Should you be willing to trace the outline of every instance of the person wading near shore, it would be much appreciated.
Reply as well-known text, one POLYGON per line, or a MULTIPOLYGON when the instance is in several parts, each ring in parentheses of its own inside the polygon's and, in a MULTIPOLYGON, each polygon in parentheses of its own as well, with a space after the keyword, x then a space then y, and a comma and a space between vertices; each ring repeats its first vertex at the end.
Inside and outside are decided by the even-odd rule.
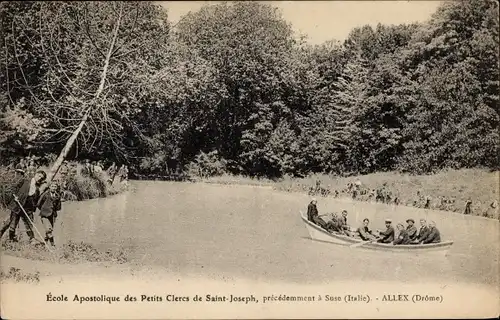
POLYGON ((385 220, 386 230, 384 231, 378 231, 380 236, 379 240, 376 242, 383 243, 391 243, 394 241, 395 231, 393 227, 392 226, 392 221, 391 219, 387 219, 385 220))
POLYGON ((10 210, 10 218, 7 225, 5 222, 1 229, 0 239, 8 228, 9 230, 9 239, 12 241, 17 241, 15 234, 16 229, 19 223, 19 220, 22 219, 25 225, 26 231, 29 238, 30 242, 34 242, 34 235, 31 223, 26 216, 27 215, 33 222, 33 213, 36 209, 36 205, 40 196, 40 187, 46 178, 46 173, 41 170, 36 172, 33 178, 23 180, 16 189, 15 197, 17 196, 17 202, 14 197, 8 207, 10 210), (19 204, 23 207, 22 209, 19 204), (23 208, 26 213, 24 213, 23 208))
POLYGON ((326 229, 326 222, 322 219, 319 216, 319 214, 317 208, 317 201, 314 197, 309 204, 308 207, 307 216, 309 221, 314 223, 322 227, 322 228, 326 229))
POLYGON ((37 203, 37 207, 40 211, 41 222, 44 227, 45 231, 45 241, 50 243, 53 247, 55 245, 53 235, 53 230, 56 220, 57 216, 57 212, 61 210, 61 203, 60 186, 56 183, 52 183, 49 190, 45 191, 40 197, 39 201, 37 203))

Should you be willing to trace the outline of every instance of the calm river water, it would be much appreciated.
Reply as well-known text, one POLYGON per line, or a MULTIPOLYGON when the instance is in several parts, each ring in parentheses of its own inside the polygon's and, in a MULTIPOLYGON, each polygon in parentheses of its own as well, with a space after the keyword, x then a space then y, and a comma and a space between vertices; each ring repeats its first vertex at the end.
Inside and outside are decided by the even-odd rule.
POLYGON ((310 198, 305 195, 286 193, 258 187, 160 182, 132 182, 130 192, 105 199, 66 203, 60 216, 63 225, 57 225, 56 235, 61 243, 68 240, 89 242, 103 249, 125 248, 129 252, 133 263, 163 267, 169 271, 184 275, 195 274, 217 279, 230 280, 236 278, 267 281, 284 281, 300 283, 321 283, 339 280, 391 280, 411 283, 425 281, 450 281, 498 286, 499 260, 499 222, 492 220, 449 213, 402 207, 396 208, 380 204, 358 203, 342 200, 318 198, 319 212, 349 210, 349 223, 356 226, 365 216, 371 219, 373 228, 383 228, 383 218, 393 218, 395 223, 409 218, 435 220, 444 240, 453 239, 455 242, 448 257, 402 255, 351 248, 311 241, 299 215, 299 210, 305 210, 310 198))

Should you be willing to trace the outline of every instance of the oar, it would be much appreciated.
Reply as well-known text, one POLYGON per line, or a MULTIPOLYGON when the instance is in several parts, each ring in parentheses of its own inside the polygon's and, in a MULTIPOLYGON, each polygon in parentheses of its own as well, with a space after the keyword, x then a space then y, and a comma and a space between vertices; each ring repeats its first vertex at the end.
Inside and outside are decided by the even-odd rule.
POLYGON ((14 194, 14 199, 19 206, 26 217, 42 240, 48 250, 52 253, 54 253, 53 252, 48 245, 38 230, 34 223, 30 218, 23 207, 19 201, 17 196, 15 195, 14 194))
POLYGON ((366 244, 371 243, 376 240, 367 240, 369 241, 364 241, 359 243, 355 243, 355 244, 348 246, 351 248, 355 248, 360 247, 366 244))

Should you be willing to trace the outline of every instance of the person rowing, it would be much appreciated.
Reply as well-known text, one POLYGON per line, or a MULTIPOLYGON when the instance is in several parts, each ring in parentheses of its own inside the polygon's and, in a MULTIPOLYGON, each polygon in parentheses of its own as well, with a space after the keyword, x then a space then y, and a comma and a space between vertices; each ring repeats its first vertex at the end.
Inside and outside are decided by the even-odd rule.
POLYGON ((365 241, 374 241, 378 238, 376 236, 372 234, 372 230, 369 227, 369 220, 368 218, 364 218, 363 221, 362 225, 357 229, 357 233, 362 240, 365 241))
POLYGON ((382 243, 392 243, 394 239, 395 232, 393 227, 392 226, 392 220, 390 219, 386 219, 385 221, 386 229, 387 230, 383 231, 378 230, 379 234, 379 238, 377 241, 377 242, 382 243))

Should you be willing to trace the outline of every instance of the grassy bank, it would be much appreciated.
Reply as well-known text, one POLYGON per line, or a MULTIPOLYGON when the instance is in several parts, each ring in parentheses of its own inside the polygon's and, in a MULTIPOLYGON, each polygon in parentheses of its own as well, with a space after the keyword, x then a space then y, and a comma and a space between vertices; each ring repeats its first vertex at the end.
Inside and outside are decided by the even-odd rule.
POLYGON ((207 183, 270 186, 277 190, 292 192, 309 193, 319 183, 322 190, 326 190, 325 195, 335 196, 337 190, 339 197, 350 197, 351 195, 345 192, 347 185, 359 180, 366 189, 378 189, 385 183, 393 195, 399 199, 401 205, 411 205, 418 200, 417 192, 430 199, 430 209, 440 209, 440 197, 454 200, 446 209, 463 214, 467 200, 471 200, 471 215, 486 216, 498 219, 498 210, 491 210, 490 205, 494 200, 498 201, 499 187, 499 172, 479 169, 462 169, 460 170, 445 170, 432 175, 411 175, 394 172, 387 172, 348 177, 339 177, 331 175, 317 174, 304 178, 295 178, 287 177, 275 181, 266 179, 259 179, 241 176, 224 175, 200 179, 197 180, 207 183))
POLYGON ((4 270, 0 270, 0 282, 8 280, 13 280, 16 282, 39 283, 40 279, 40 274, 39 272, 31 273, 27 273, 22 271, 21 269, 13 267, 10 267, 9 271, 7 272, 2 271, 4 270))
POLYGON ((11 255, 32 260, 44 261, 61 263, 76 264, 87 262, 106 262, 119 263, 119 264, 128 262, 127 253, 122 250, 110 251, 101 251, 89 244, 85 243, 68 242, 60 247, 54 248, 52 252, 48 251, 46 247, 41 243, 34 245, 27 242, 19 241, 21 242, 4 241, 1 245, 2 251, 7 252, 11 255))

